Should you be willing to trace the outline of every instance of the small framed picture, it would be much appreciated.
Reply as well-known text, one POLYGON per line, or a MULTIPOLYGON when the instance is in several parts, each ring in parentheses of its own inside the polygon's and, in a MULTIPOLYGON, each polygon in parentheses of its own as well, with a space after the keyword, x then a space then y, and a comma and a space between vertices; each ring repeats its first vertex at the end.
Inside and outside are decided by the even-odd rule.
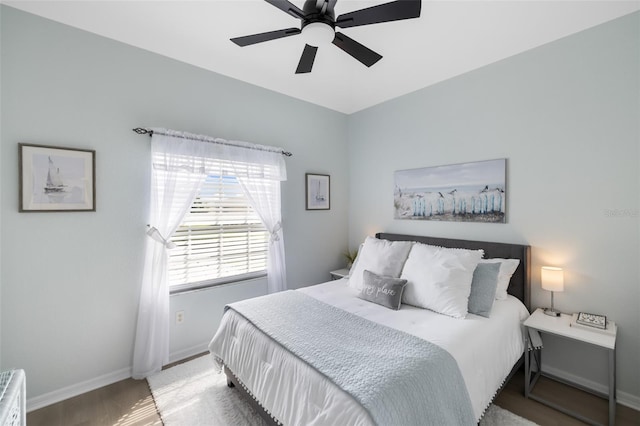
POLYGON ((606 316, 597 314, 593 314, 584 312, 579 312, 579 313, 576 319, 576 323, 579 324, 597 328, 600 329, 606 329, 607 325, 606 316))
POLYGON ((330 176, 328 175, 306 173, 306 210, 330 210, 330 176))
POLYGON ((95 202, 95 151, 89 150, 38 145, 19 143, 19 212, 26 212, 92 211, 96 211, 95 202))

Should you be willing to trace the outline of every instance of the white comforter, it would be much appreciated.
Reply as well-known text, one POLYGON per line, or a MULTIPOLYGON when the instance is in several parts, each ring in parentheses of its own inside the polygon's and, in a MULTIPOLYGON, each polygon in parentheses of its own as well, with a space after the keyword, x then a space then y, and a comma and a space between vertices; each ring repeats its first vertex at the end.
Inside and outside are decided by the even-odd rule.
MULTIPOLYGON (((427 310, 405 305, 396 311, 359 299, 343 279, 300 289, 304 293, 324 302, 371 320, 433 342, 448 351, 457 361, 470 396, 476 420, 480 418, 515 363, 523 353, 524 345, 521 323, 528 315, 526 308, 514 297, 495 302, 489 319, 469 314, 466 319, 455 319, 427 310)), ((209 347, 213 355, 219 357, 240 379, 267 410, 286 425, 316 425, 335 424, 368 425, 373 423, 367 412, 347 394, 318 372, 272 341, 241 316, 230 310, 224 315, 222 323, 209 347), (308 395, 306 403, 301 403, 300 395, 308 395)))

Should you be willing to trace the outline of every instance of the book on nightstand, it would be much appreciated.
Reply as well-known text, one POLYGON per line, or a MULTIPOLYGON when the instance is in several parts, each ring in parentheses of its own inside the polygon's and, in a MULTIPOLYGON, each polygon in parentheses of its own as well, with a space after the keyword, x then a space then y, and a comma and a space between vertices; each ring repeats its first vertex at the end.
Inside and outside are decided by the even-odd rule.
POLYGON ((574 313, 570 322, 570 326, 579 329, 587 330, 607 335, 614 335, 616 332, 616 326, 615 322, 609 320, 605 320, 605 328, 600 328, 593 325, 586 325, 583 323, 581 323, 579 317, 581 313, 574 313))

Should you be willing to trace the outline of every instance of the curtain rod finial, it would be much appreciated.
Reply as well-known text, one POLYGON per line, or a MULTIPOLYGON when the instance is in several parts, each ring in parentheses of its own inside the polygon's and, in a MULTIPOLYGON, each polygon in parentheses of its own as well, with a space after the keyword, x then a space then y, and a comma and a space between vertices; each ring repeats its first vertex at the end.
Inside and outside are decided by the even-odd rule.
POLYGON ((153 131, 143 128, 138 127, 138 128, 131 129, 138 134, 150 134, 150 136, 153 132, 153 131))

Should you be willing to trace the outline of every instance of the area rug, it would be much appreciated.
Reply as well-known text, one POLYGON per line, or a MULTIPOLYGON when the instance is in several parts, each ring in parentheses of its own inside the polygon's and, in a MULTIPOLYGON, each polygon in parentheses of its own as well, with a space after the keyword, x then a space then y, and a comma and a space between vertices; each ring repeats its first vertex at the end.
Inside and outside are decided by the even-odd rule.
MULTIPOLYGON (((266 426, 265 422, 240 396, 237 389, 226 387, 226 375, 215 371, 211 357, 206 355, 160 372, 147 379, 158 410, 165 426, 266 426)), ((535 426, 535 424, 495 405, 491 405, 480 422, 480 426, 535 426)))

